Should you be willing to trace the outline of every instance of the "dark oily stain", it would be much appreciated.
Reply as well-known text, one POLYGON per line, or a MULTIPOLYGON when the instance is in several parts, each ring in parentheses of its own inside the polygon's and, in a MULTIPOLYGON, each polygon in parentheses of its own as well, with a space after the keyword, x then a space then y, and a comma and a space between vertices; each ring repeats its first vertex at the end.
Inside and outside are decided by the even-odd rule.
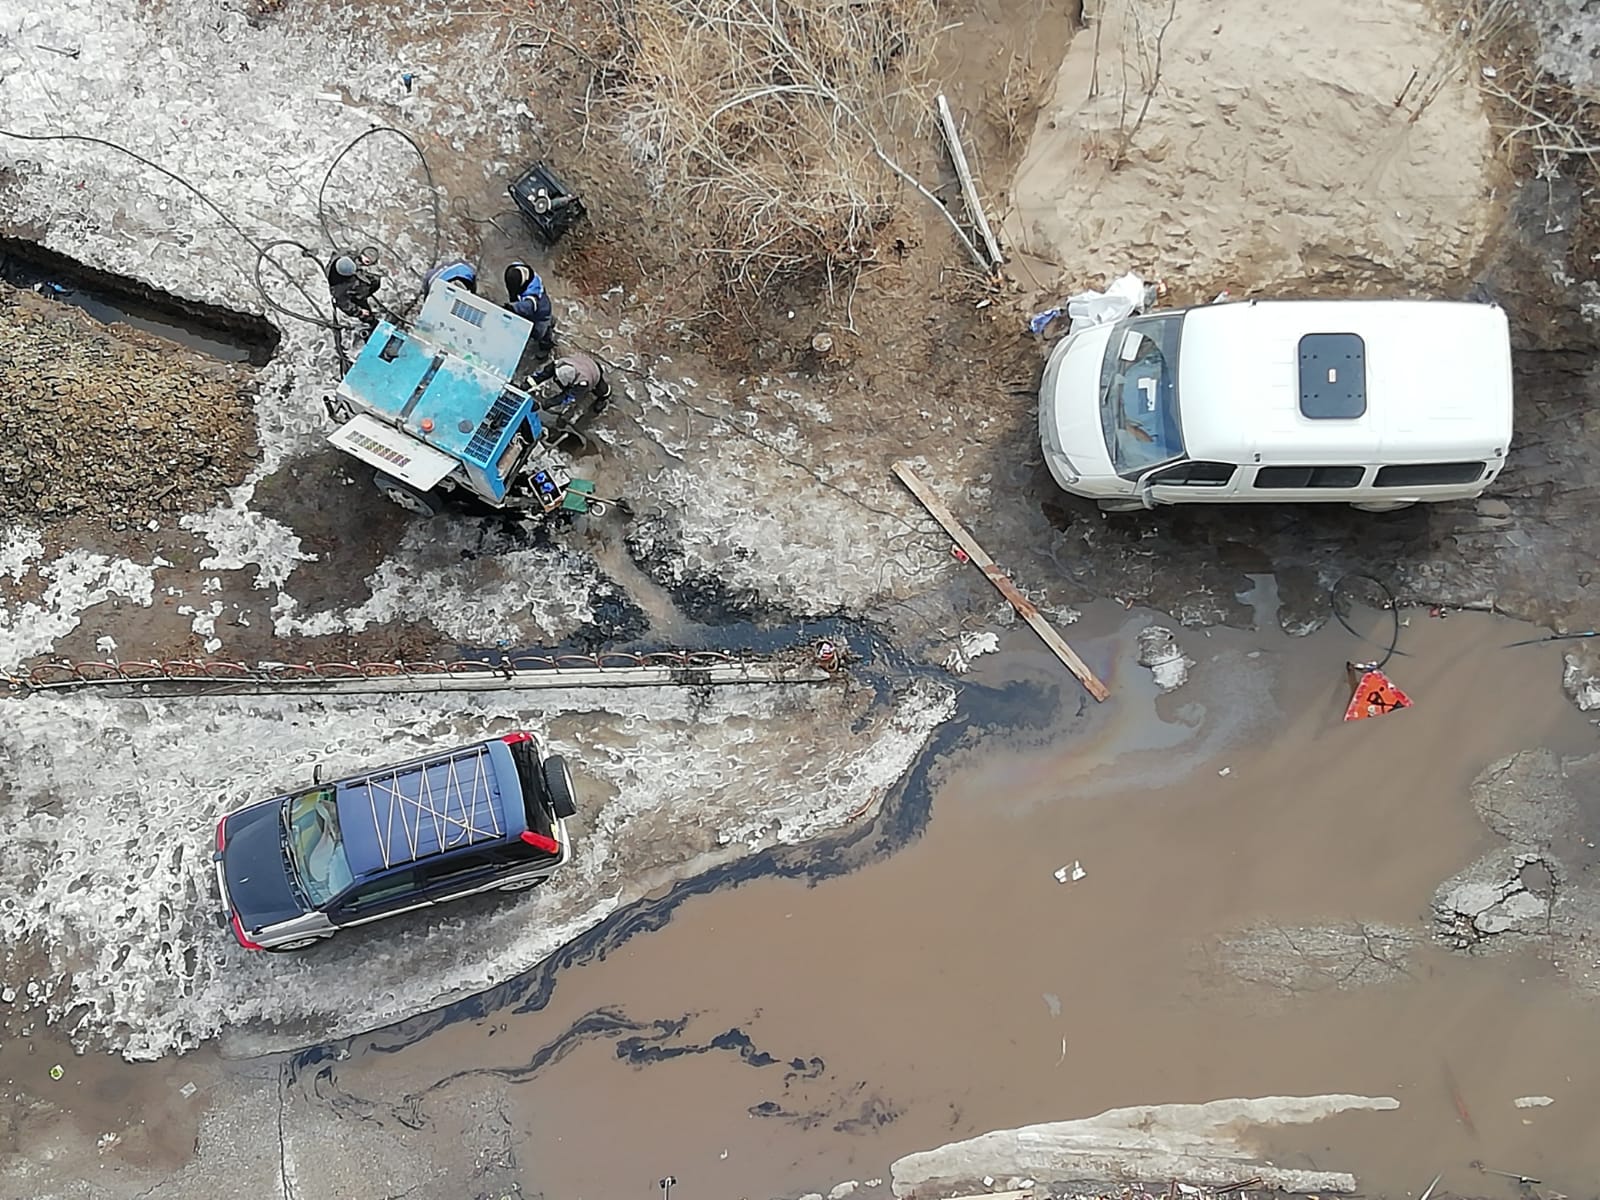
MULTIPOLYGON (((648 615, 616 580, 597 570, 588 596, 593 618, 572 634, 572 648, 591 653, 603 647, 624 645, 644 636, 651 629, 648 615)), ((564 526, 549 521, 533 522, 488 509, 480 524, 475 544, 461 552, 466 559, 492 558, 523 550, 541 549, 567 555, 575 553, 559 539, 564 526)), ((465 652, 469 656, 477 657, 476 652, 465 652)))
POLYGON ((33 242, 18 237, 0 236, 0 278, 78 307, 107 324, 120 321, 217 358, 262 366, 269 362, 282 339, 279 330, 265 318, 177 296, 134 279, 94 268, 33 242))
MULTIPOLYGON (((835 1132, 850 1134, 869 1133, 890 1124, 902 1115, 904 1110, 891 1105, 875 1094, 858 1101, 855 1115, 835 1122, 833 1128, 835 1132)), ((857 1091, 864 1089, 867 1085, 863 1083, 857 1086, 857 1091)))
MULTIPOLYGON (((684 552, 682 535, 675 518, 658 510, 636 517, 624 542, 627 551, 641 571, 668 594, 681 612, 691 620, 702 625, 719 625, 782 615, 776 606, 765 604, 753 589, 733 586, 713 573, 690 565, 684 552)), ((736 555, 748 556, 748 551, 741 548, 734 551, 736 555)))
POLYGON ((630 1065, 640 1067, 683 1057, 719 1052, 732 1052, 749 1066, 760 1068, 777 1064, 780 1060, 757 1048, 749 1036, 737 1027, 718 1035, 705 1043, 671 1043, 670 1039, 680 1035, 686 1021, 673 1023, 658 1022, 659 1032, 653 1036, 645 1035, 622 1038, 616 1045, 616 1056, 630 1065))
MULTIPOLYGON (((617 912, 514 979, 438 1009, 399 1021, 378 1031, 297 1051, 289 1056, 289 1076, 360 1053, 397 1053, 445 1028, 468 1021, 484 1021, 500 1013, 523 1014, 544 1010, 564 969, 600 961, 636 935, 663 929, 684 901, 764 877, 803 880, 812 885, 882 860, 916 841, 926 829, 931 811, 932 782, 942 760, 997 716, 1009 723, 1028 708, 1027 697, 1031 694, 1035 713, 1046 707, 1036 690, 1015 684, 998 690, 970 683, 963 686, 955 716, 936 730, 928 745, 884 801, 874 819, 798 847, 774 847, 675 884, 664 896, 643 899, 617 912)), ((479 1069, 507 1078, 522 1078, 589 1037, 642 1035, 661 1026, 637 1024, 608 1008, 587 1015, 523 1066, 479 1069)), ((821 1071, 820 1059, 790 1061, 792 1072, 821 1071)), ((649 1039, 638 1042, 639 1053, 650 1054, 649 1039)), ((1059 691, 1048 698, 1057 703, 1059 691)))

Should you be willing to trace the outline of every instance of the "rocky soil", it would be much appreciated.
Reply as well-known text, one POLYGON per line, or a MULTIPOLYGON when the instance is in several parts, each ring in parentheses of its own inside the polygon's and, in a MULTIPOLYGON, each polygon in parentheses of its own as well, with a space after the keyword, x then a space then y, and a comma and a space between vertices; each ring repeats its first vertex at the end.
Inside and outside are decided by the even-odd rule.
POLYGON ((125 529, 170 514, 193 511, 219 498, 223 489, 243 480, 249 460, 258 455, 252 374, 246 367, 216 362, 127 326, 107 327, 73 307, 0 283, 0 521, 45 528, 64 536, 69 522, 80 536, 125 529))

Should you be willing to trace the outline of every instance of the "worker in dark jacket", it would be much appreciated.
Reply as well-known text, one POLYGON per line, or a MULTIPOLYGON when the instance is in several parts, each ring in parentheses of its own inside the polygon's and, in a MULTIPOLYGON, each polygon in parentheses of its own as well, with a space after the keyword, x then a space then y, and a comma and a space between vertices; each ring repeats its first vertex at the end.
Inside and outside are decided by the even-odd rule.
POLYGON ((338 254, 329 262, 326 273, 333 304, 338 311, 362 321, 369 333, 376 327, 377 321, 371 302, 381 283, 381 277, 367 265, 346 254, 338 254))
POLYGON ((533 327, 532 344, 540 359, 548 358, 553 352, 555 341, 555 325, 552 306, 540 276, 526 263, 514 262, 506 268, 505 277, 507 296, 506 308, 530 322, 533 327))
POLYGON ((424 297, 430 294, 434 287, 441 284, 454 284, 476 295, 477 277, 477 270, 471 263, 458 259, 436 267, 427 274, 424 280, 424 297))

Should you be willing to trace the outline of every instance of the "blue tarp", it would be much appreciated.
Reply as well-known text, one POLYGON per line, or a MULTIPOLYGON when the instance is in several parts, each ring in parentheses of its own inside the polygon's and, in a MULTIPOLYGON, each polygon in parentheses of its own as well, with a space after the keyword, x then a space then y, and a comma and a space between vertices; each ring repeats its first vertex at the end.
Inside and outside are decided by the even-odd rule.
POLYGON ((437 759, 382 771, 340 784, 336 795, 339 821, 351 872, 358 877, 454 848, 515 837, 528 826, 521 805, 521 790, 510 749, 497 740, 437 759))

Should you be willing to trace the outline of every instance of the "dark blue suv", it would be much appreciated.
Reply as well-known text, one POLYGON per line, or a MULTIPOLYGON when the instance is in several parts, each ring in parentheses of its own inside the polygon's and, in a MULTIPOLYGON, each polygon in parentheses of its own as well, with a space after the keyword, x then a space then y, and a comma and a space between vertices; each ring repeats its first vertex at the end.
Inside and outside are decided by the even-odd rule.
POLYGON ((348 927, 492 889, 514 890, 536 886, 571 861, 571 848, 566 822, 576 811, 571 773, 561 756, 547 756, 532 733, 519 732, 330 783, 323 783, 234 810, 218 821, 215 860, 224 916, 242 947, 254 950, 297 951, 348 927))

